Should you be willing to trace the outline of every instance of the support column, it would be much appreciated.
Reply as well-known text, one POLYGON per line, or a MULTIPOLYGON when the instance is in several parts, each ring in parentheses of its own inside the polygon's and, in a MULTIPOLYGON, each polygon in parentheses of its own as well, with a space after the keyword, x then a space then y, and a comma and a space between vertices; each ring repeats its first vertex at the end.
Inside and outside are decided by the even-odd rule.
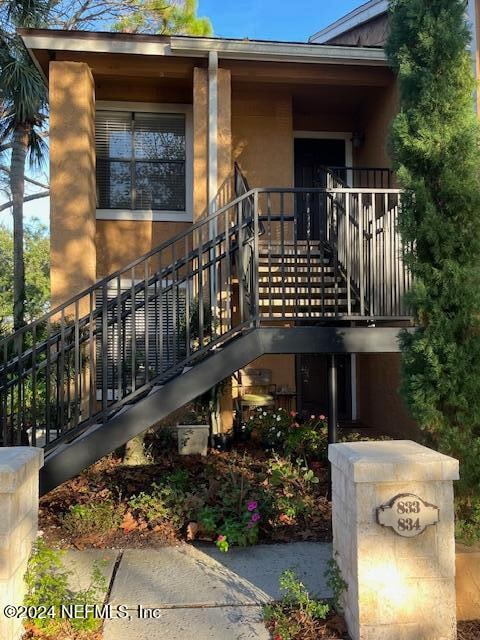
POLYGON ((218 205, 222 206, 226 204, 234 198, 231 180, 233 168, 232 155, 232 135, 231 112, 231 74, 230 70, 220 68, 217 73, 218 91, 218 127, 217 132, 218 140, 217 147, 218 205))
POLYGON ((208 181, 207 177, 208 169, 208 77, 207 70, 202 68, 194 68, 193 89, 193 113, 194 135, 194 183, 193 187, 194 201, 194 222, 206 215, 208 203, 207 188, 208 181))
POLYGON ((348 587, 343 596, 343 605, 349 633, 353 640, 456 640, 454 507, 453 502, 453 480, 460 478, 458 461, 410 441, 364 442, 329 445, 329 457, 332 467, 333 494, 332 501, 333 546, 337 562, 348 587))
POLYGON ((49 92, 50 124, 50 154, 51 200, 50 228, 51 238, 51 288, 52 304, 55 306, 96 282, 96 251, 95 242, 96 220, 95 131, 95 108, 94 81, 89 67, 84 63, 52 61, 50 65, 49 92))
POLYGON ((337 366, 335 354, 330 354, 328 377, 328 392, 329 402, 328 425, 328 443, 331 444, 336 443, 337 439, 338 407, 338 396, 337 373, 337 366))
POLYGON ((3 612, 8 605, 15 607, 22 605, 25 593, 24 576, 32 545, 37 536, 38 524, 39 471, 43 464, 43 450, 38 448, 20 447, 0 447, 0 508, 2 516, 0 520, 0 639, 5 640, 18 640, 24 631, 21 618, 7 618, 3 612))

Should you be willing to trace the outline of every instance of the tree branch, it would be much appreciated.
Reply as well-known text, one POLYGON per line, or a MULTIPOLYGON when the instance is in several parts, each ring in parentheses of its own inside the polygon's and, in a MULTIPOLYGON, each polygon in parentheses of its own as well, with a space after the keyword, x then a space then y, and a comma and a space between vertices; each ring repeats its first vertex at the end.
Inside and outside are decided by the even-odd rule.
MULTIPOLYGON (((49 190, 48 191, 40 192, 35 194, 29 195, 24 197, 24 202, 27 202, 42 198, 47 197, 51 194, 49 190)), ((13 205, 13 201, 10 201, 2 205, 0 205, 0 212, 12 207, 13 205)))
POLYGON ((7 144, 0 145, 0 153, 2 153, 7 150, 11 148, 12 148, 13 144, 11 143, 5 143, 7 144))
MULTIPOLYGON (((28 177, 29 176, 25 176, 25 180, 31 184, 47 190, 50 188, 48 184, 43 183, 28 177)), ((4 165, 0 165, 0 171, 2 171, 10 175, 11 171, 8 167, 4 165)))

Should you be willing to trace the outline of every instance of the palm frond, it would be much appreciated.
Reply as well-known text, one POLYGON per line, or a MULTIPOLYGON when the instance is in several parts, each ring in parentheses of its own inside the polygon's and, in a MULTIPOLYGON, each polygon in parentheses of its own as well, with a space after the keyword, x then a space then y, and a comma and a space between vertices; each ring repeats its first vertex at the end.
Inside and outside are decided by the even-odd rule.
POLYGON ((4 8, 8 20, 15 26, 28 27, 39 27, 45 25, 50 6, 50 0, 3 0, 4 8))

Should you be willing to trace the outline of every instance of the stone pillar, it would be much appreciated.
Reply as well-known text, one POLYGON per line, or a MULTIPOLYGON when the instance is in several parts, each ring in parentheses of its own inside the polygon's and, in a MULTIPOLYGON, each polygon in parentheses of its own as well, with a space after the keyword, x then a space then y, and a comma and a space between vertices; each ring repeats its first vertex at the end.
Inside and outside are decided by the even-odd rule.
MULTIPOLYGON (((86 63, 51 61, 49 76, 50 142, 51 207, 50 223, 51 239, 51 286, 52 304, 55 306, 96 282, 96 259, 95 236, 96 227, 95 124, 94 80, 86 63)), ((80 313, 89 311, 86 300, 80 309, 80 313)))
POLYGON ((0 639, 5 640, 16 640, 21 637, 23 628, 21 620, 5 617, 4 610, 7 605, 17 606, 22 604, 24 596, 24 576, 32 544, 37 535, 38 523, 39 470, 43 465, 43 450, 37 448, 19 447, 0 448, 0 620, 0 639))
POLYGON ((352 640, 454 640, 456 636, 453 483, 459 476, 458 461, 410 441, 384 441, 329 445, 329 459, 332 466, 333 544, 340 570, 348 585, 343 604, 347 624, 352 640))

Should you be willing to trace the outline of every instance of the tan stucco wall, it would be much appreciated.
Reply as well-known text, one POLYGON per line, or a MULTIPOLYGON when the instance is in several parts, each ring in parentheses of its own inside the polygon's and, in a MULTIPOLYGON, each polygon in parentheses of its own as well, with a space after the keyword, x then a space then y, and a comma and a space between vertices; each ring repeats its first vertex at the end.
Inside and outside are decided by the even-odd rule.
POLYGON ((457 608, 457 620, 476 620, 480 619, 480 547, 477 545, 473 547, 466 547, 465 545, 457 544, 456 555, 456 586, 457 608))
MULTIPOLYGON (((89 68, 85 63, 67 62, 50 62, 49 100, 50 110, 50 147, 51 209, 50 223, 51 239, 51 280, 52 302, 55 306, 94 283, 96 276, 95 221, 95 156, 94 123, 95 100, 93 79, 89 68)), ((80 313, 84 310, 81 304, 80 313)))
POLYGON ((390 435, 417 439, 419 434, 418 427, 410 417, 399 393, 400 381, 400 354, 359 354, 357 358, 357 384, 358 416, 361 422, 379 432, 390 435))
POLYGON ((133 220, 114 221, 98 220, 96 225, 97 269, 97 276, 102 277, 124 267, 137 258, 159 245, 167 239, 180 233, 191 225, 187 223, 137 221, 133 220))
POLYGON ((281 88, 261 86, 237 85, 232 89, 232 119, 233 153, 234 160, 238 161, 251 186, 291 186, 293 177, 293 136, 292 101, 290 91, 281 88))
POLYGON ((398 110, 398 90, 396 82, 392 80, 391 84, 386 88, 377 90, 377 99, 363 108, 359 120, 360 126, 365 136, 365 141, 361 149, 354 149, 354 165, 369 167, 388 167, 392 165, 388 152, 387 146, 391 123, 398 110))

